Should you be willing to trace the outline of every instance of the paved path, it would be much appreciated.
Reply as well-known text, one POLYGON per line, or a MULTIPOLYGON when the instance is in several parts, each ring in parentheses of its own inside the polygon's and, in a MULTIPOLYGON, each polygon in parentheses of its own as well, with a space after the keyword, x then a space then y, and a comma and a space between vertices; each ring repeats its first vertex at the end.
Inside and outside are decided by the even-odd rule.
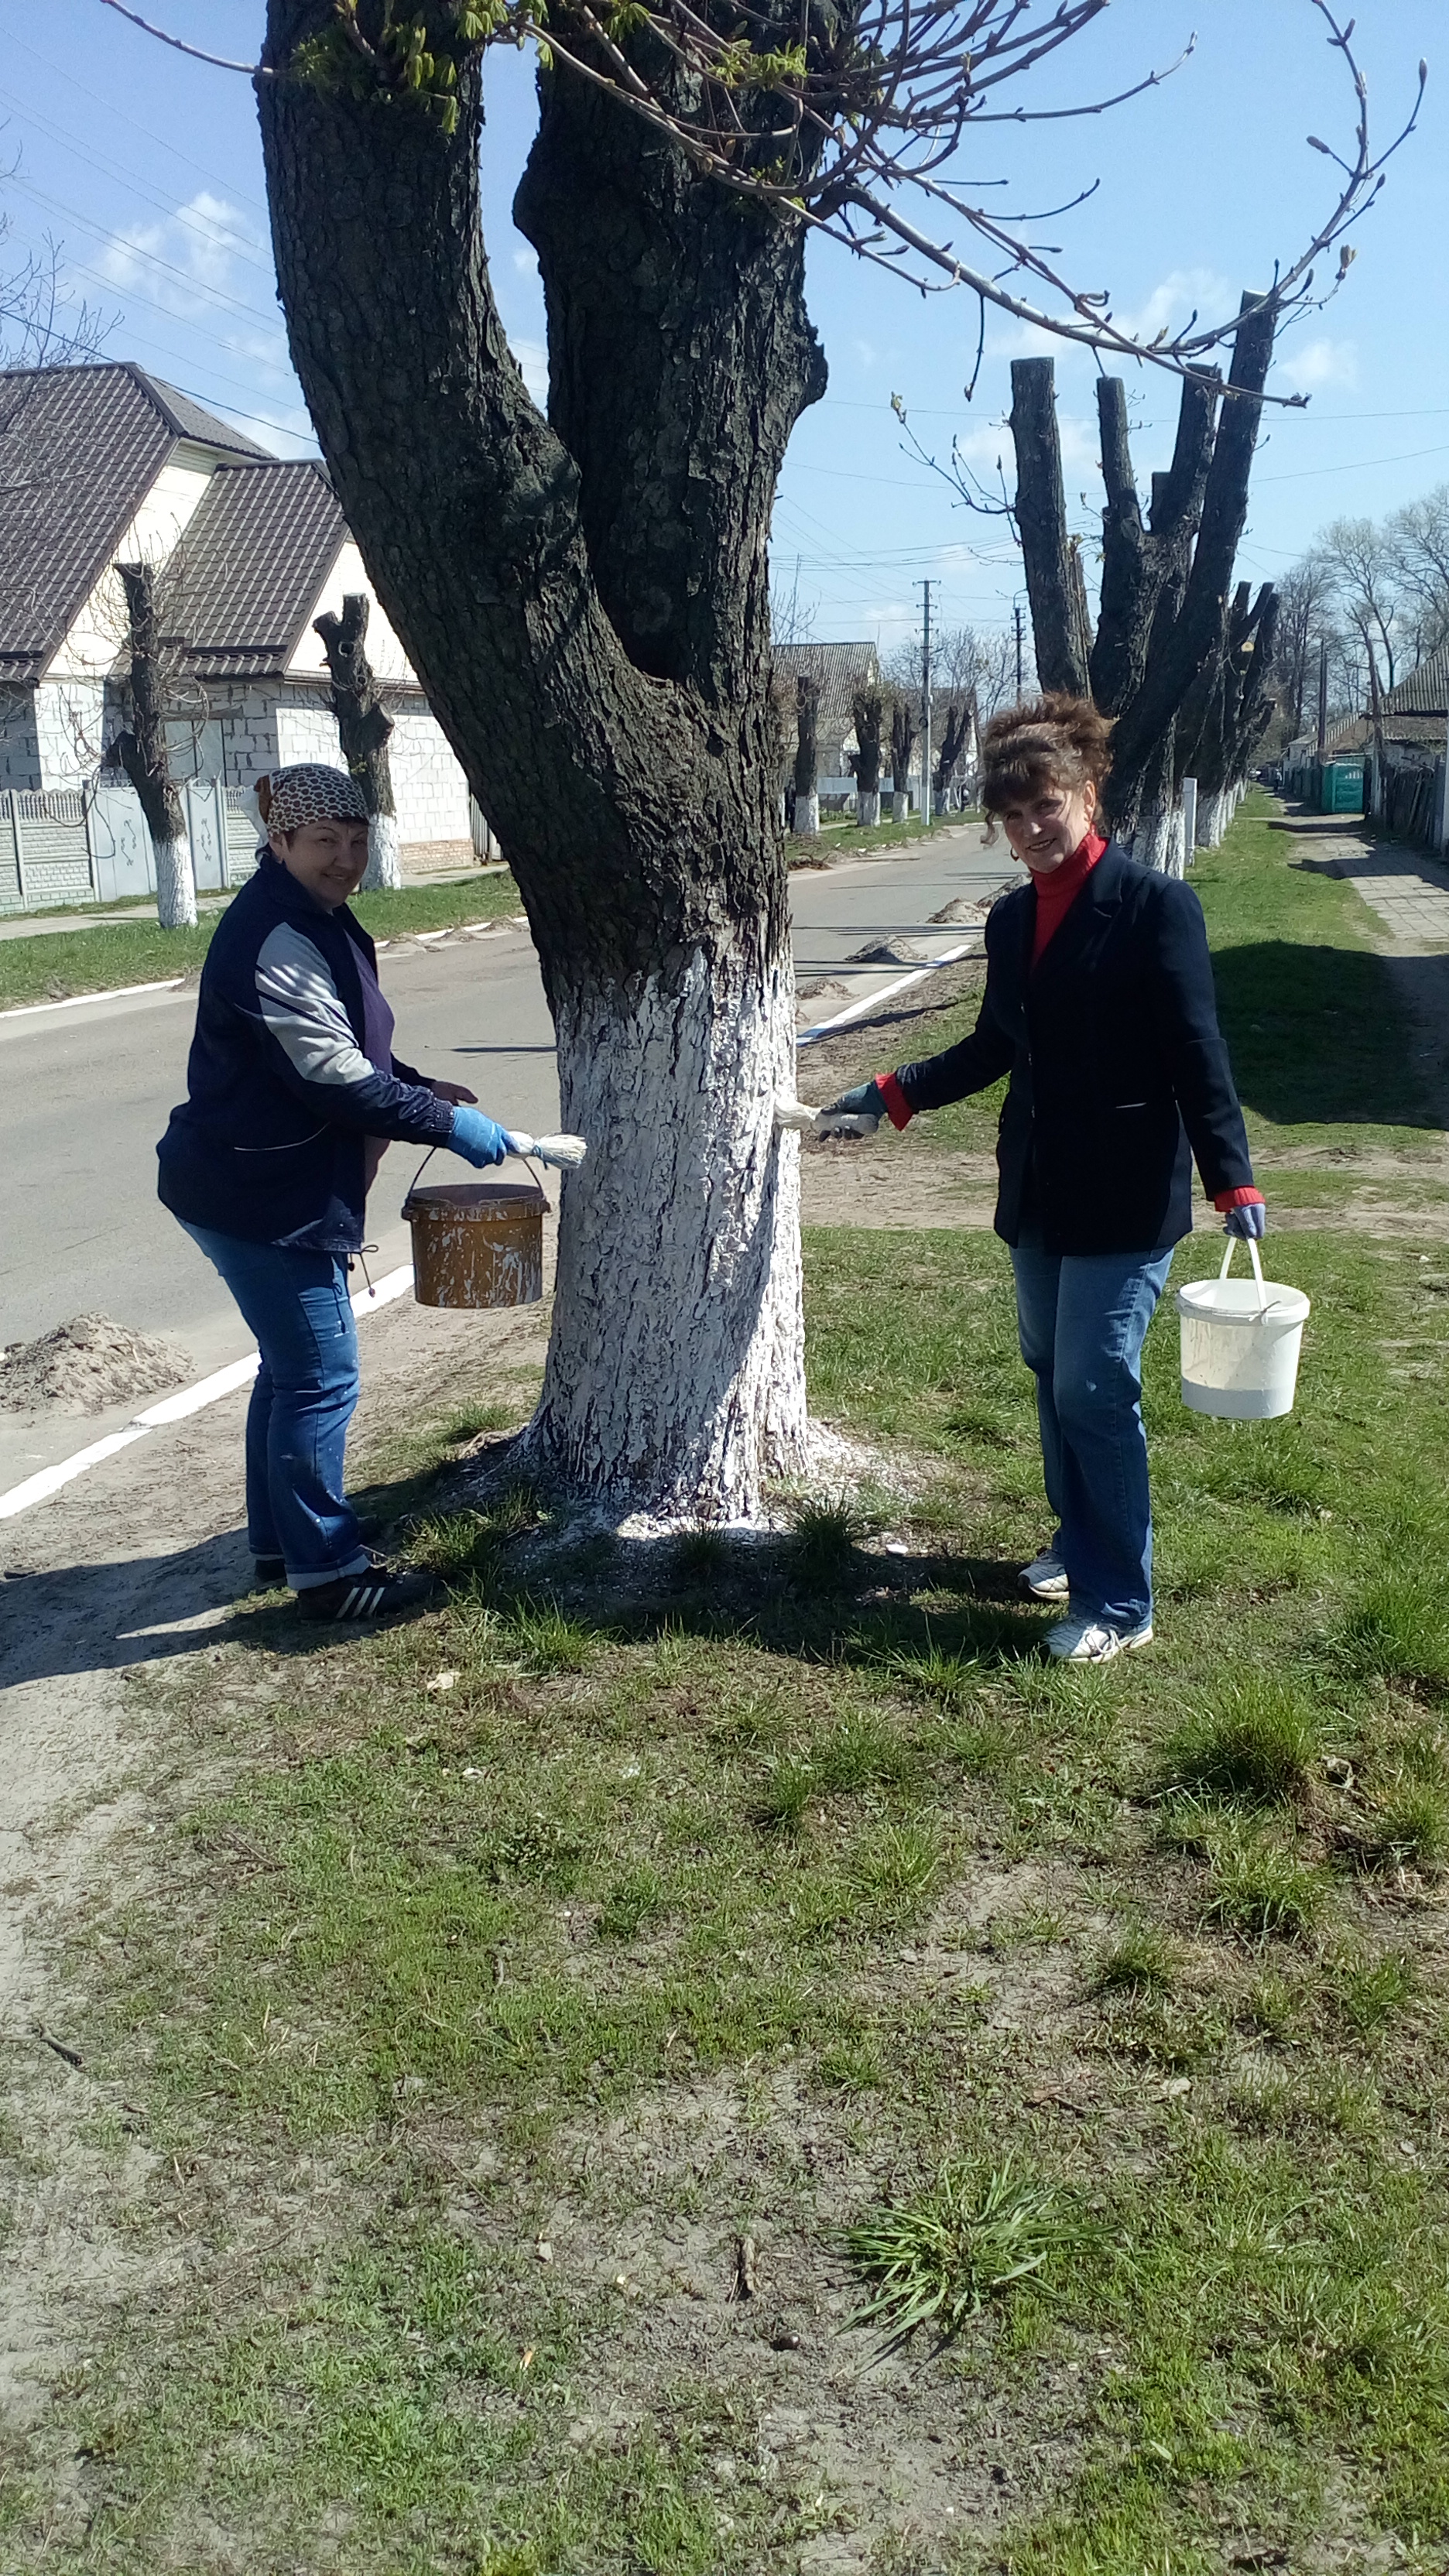
POLYGON ((1284 827, 1350 883, 1379 919, 1400 951, 1425 955, 1449 949, 1449 866, 1425 850, 1375 838, 1367 828, 1356 829, 1341 817, 1318 816, 1300 811, 1286 817, 1284 827))

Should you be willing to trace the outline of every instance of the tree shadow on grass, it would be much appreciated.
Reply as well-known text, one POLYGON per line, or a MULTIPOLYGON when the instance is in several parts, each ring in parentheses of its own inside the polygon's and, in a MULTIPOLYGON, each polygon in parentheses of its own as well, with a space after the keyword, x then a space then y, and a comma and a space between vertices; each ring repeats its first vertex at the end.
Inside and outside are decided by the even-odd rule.
POLYGON ((1422 1063, 1416 1054, 1411 1019, 1443 1028, 1449 1045, 1449 955, 1389 960, 1367 951, 1266 941, 1217 951, 1213 959, 1221 1025, 1229 1047, 1238 1093, 1245 1105, 1276 1126, 1326 1123, 1440 1129, 1422 1063))

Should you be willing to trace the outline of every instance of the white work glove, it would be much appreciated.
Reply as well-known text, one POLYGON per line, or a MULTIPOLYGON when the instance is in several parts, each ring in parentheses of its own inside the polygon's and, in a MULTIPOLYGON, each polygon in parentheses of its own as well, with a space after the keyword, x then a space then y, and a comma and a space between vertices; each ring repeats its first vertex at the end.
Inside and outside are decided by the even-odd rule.
POLYGON ((505 1141, 508 1152, 518 1157, 532 1157, 547 1167, 564 1169, 578 1167, 585 1158, 587 1148, 585 1138, 565 1133, 537 1138, 515 1131, 505 1131, 505 1141))

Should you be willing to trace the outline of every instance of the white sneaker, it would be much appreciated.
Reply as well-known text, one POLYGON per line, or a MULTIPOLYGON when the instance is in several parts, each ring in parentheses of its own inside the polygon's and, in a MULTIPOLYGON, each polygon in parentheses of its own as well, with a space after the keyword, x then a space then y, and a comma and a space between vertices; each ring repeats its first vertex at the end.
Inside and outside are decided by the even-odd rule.
POLYGON ((1021 1586, 1035 1598, 1041 1600, 1066 1600, 1069 1596, 1069 1580, 1065 1566, 1057 1556, 1047 1551, 1021 1570, 1019 1578, 1021 1586))
POLYGON ((1152 1641, 1153 1631, 1150 1620, 1130 1631, 1124 1632, 1084 1617, 1068 1617, 1052 1629, 1047 1640, 1049 1653, 1057 1660, 1096 1664, 1112 1660, 1119 1654, 1146 1646, 1152 1641))

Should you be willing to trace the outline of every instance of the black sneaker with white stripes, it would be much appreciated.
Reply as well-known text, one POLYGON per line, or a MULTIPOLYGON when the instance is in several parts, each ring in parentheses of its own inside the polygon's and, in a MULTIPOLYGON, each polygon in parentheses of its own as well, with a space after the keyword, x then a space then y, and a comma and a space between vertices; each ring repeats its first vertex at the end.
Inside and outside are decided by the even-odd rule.
MULTIPOLYGON (((254 1589, 258 1591, 284 1588, 286 1584, 285 1559, 279 1554, 254 1557, 254 1589)), ((365 1517, 358 1520, 358 1538, 378 1566, 384 1562, 373 1543, 382 1536, 383 1524, 374 1517, 365 1517)))
POLYGON ((380 1563, 322 1586, 307 1587, 296 1595, 297 1612, 306 1620, 327 1623, 375 1621, 420 1604, 436 1590, 436 1577, 423 1572, 397 1572, 380 1563))

